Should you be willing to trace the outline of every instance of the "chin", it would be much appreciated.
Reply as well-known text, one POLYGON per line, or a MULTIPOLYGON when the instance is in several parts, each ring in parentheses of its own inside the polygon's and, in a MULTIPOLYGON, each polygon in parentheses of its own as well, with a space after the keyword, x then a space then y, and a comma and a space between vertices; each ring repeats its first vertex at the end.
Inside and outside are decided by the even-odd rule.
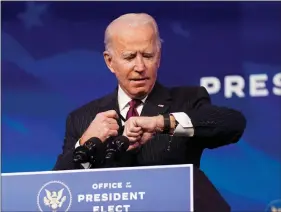
POLYGON ((134 91, 132 93, 135 98, 143 98, 148 95, 149 91, 149 89, 146 89, 143 88, 139 89, 134 89, 134 91))

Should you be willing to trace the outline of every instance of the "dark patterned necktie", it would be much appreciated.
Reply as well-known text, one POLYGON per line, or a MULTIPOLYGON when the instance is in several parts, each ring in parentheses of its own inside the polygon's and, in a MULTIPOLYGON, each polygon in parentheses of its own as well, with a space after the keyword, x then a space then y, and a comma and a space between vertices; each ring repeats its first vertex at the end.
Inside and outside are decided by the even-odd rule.
POLYGON ((137 113, 137 108, 142 102, 140 101, 142 100, 134 99, 130 101, 129 104, 130 107, 127 113, 126 119, 127 121, 130 117, 135 116, 139 116, 138 111, 137 113))

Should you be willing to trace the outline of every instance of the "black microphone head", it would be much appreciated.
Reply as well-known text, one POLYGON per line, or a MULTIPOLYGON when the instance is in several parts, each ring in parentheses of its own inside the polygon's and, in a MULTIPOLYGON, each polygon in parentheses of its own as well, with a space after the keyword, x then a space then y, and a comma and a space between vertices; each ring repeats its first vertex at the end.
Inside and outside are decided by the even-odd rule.
POLYGON ((99 149, 103 146, 103 144, 101 140, 95 137, 90 138, 88 141, 85 142, 84 147, 85 145, 90 152, 91 152, 95 151, 99 149))
POLYGON ((76 148, 73 154, 73 161, 76 163, 81 163, 88 162, 89 158, 88 153, 88 149, 83 146, 80 146, 76 148))
POLYGON ((96 159, 97 160, 101 161, 99 154, 99 152, 102 152, 103 150, 103 144, 99 138, 93 137, 91 138, 85 142, 83 146, 80 146, 76 148, 73 154, 73 161, 76 163, 86 163, 84 162, 96 163, 96 159))
POLYGON ((114 139, 108 142, 106 148, 105 164, 103 165, 106 167, 114 167, 118 166, 118 161, 121 156, 124 152, 126 152, 129 147, 130 143, 128 138, 124 136, 119 136, 114 139))
POLYGON ((130 144, 129 139, 127 137, 123 136, 118 136, 115 140, 115 142, 117 150, 118 151, 120 152, 125 151, 129 148, 130 144))

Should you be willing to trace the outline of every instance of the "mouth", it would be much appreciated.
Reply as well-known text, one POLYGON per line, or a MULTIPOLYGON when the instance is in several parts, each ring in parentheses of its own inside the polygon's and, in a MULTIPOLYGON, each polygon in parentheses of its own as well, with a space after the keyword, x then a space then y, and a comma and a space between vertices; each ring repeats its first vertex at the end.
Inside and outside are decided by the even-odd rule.
POLYGON ((134 79, 130 79, 130 81, 135 82, 143 82, 149 79, 150 78, 132 78, 134 79))

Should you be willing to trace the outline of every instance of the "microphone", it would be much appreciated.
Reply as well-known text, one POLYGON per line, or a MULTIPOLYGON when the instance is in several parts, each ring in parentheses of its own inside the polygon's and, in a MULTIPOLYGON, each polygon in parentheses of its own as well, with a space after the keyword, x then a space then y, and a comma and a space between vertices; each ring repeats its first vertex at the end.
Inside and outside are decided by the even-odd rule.
POLYGON ((129 147, 130 143, 128 138, 124 136, 120 135, 122 136, 119 136, 113 140, 107 143, 105 155, 105 167, 112 167, 116 166, 116 162, 121 154, 125 152, 129 147))
POLYGON ((89 162, 93 165, 101 165, 103 161, 103 159, 101 155, 102 152, 104 152, 104 146, 102 142, 99 138, 93 137, 92 137, 84 143, 85 144, 76 148, 73 154, 73 162, 76 163, 84 163, 89 162))

